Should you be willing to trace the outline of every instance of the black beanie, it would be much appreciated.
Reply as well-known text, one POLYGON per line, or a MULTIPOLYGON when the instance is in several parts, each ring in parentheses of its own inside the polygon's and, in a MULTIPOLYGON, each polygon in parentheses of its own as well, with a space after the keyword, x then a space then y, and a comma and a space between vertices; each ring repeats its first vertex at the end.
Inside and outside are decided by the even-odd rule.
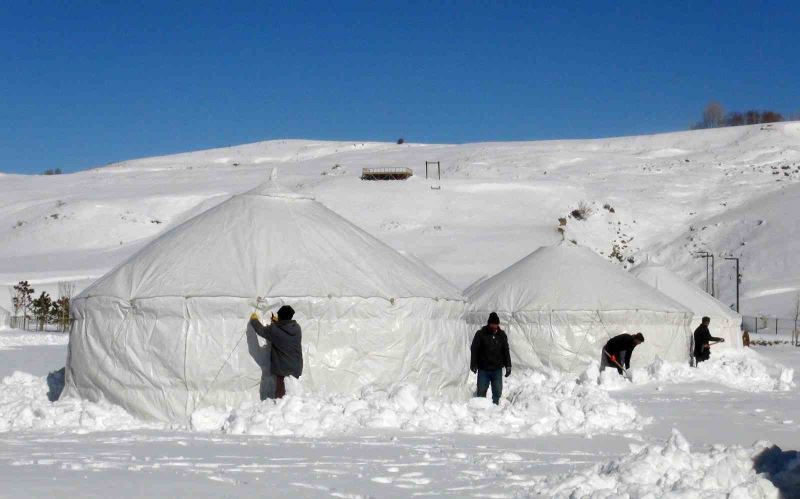
POLYGON ((295 312, 293 308, 288 305, 284 305, 278 310, 277 314, 279 320, 291 320, 295 312))
POLYGON ((638 332, 638 333, 634 335, 634 338, 638 339, 639 341, 643 343, 645 340, 644 335, 640 332, 638 332))
POLYGON ((499 325, 500 321, 498 316, 496 312, 491 312, 488 319, 487 324, 495 324, 499 325))

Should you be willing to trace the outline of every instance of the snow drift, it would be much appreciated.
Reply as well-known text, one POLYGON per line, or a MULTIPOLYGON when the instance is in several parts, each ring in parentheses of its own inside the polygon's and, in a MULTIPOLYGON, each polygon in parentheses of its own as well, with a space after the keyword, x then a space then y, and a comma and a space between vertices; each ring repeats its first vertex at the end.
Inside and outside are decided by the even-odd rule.
MULTIPOLYGON (((322 395, 309 392, 297 381, 290 377, 287 383, 288 394, 284 399, 243 403, 235 409, 209 406, 195 410, 189 419, 189 426, 196 431, 218 431, 234 434, 316 437, 345 434, 361 429, 389 429, 443 433, 488 434, 511 437, 526 437, 556 434, 576 434, 589 435, 614 431, 625 432, 642 428, 650 420, 639 416, 630 404, 613 400, 604 389, 594 384, 582 382, 569 375, 524 372, 517 374, 507 385, 507 395, 498 408, 488 398, 475 398, 465 402, 455 402, 423 394, 418 386, 408 383, 399 383, 384 389, 372 386, 363 389, 355 395, 328 394, 322 395)), ((28 429, 48 429, 80 432, 145 428, 168 428, 162 423, 140 421, 119 407, 104 401, 98 403, 67 396, 51 403, 48 390, 55 390, 42 378, 19 371, 0 381, 0 431, 28 429)))
POLYGON ((147 424, 133 417, 120 407, 106 402, 95 403, 75 398, 65 398, 53 403, 48 397, 48 386, 44 378, 17 371, 0 381, 0 432, 33 429, 38 430, 73 431, 79 432, 113 430, 127 430, 157 426, 147 424))
MULTIPOLYGON (((657 360, 645 368, 630 369, 632 385, 643 385, 652 383, 667 384, 674 384, 698 382, 707 383, 715 383, 738 390, 752 392, 788 391, 795 387, 794 370, 777 364, 767 367, 762 361, 763 357, 749 349, 735 351, 729 350, 714 354, 710 360, 700 363, 696 368, 683 363, 673 363, 657 360)), ((601 373, 598 364, 594 363, 582 375, 582 379, 600 384, 610 390, 629 388, 631 383, 618 375, 615 370, 607 370, 601 373)))
POLYGON ((235 409, 206 408, 197 410, 190 419, 193 429, 238 434, 318 436, 345 433, 362 428, 379 428, 446 433, 490 434, 514 437, 526 437, 564 433, 589 435, 603 432, 639 430, 648 421, 639 416, 631 405, 611 399, 607 392, 595 385, 582 383, 571 375, 524 372, 516 374, 509 384, 500 406, 494 406, 489 398, 473 398, 466 402, 451 402, 422 395, 418 387, 410 384, 397 384, 387 389, 365 388, 357 396, 306 394, 296 382, 288 387, 289 395, 283 399, 255 404, 247 404, 235 409))
MULTIPOLYGON (((779 499, 781 491, 789 491, 800 475, 800 463, 797 459, 784 461, 779 469, 772 473, 760 473, 755 469, 754 460, 769 449, 769 443, 761 442, 750 448, 718 445, 704 451, 692 451, 689 443, 677 430, 673 430, 671 438, 663 444, 656 444, 631 446, 631 453, 616 460, 564 475, 541 479, 528 490, 532 493, 555 498, 570 498, 607 499, 621 497, 665 497, 680 498, 687 497, 746 499, 779 499)), ((798 497, 795 490, 786 497, 798 497)))
POLYGON ((255 333, 247 328, 248 316, 257 309, 267 318, 268 312, 288 303, 296 310, 295 318, 302 326, 306 370, 301 381, 310 388, 324 392, 351 393, 366 385, 387 386, 398 381, 413 382, 430 394, 453 395, 462 393, 468 365, 464 299, 458 290, 433 271, 406 258, 307 196, 285 191, 270 181, 254 190, 236 196, 168 231, 73 299, 72 313, 75 321, 70 337, 66 393, 94 401, 107 400, 140 417, 185 423, 196 408, 211 405, 233 406, 258 397, 263 372, 268 372, 268 356, 255 333))

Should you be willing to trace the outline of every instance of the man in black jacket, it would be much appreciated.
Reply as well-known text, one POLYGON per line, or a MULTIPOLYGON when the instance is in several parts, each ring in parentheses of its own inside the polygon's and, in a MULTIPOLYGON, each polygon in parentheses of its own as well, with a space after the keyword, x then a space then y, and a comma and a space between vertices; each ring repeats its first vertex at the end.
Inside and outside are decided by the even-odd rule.
POLYGON ((257 334, 269 342, 270 350, 270 363, 271 373, 276 376, 276 389, 275 398, 281 399, 286 394, 284 377, 292 375, 297 378, 301 376, 303 368, 303 360, 301 344, 302 335, 301 328, 297 322, 293 320, 294 310, 289 305, 284 305, 278 311, 277 321, 274 317, 271 325, 263 326, 254 312, 251 316, 250 323, 257 334))
POLYGON ((630 362, 634 348, 644 342, 644 335, 640 332, 634 335, 626 334, 621 334, 610 339, 603 348, 602 356, 601 369, 602 370, 609 366, 616 368, 619 374, 623 375, 623 365, 626 370, 630 368, 630 362))
POLYGON ((485 397, 490 385, 492 389, 492 399, 494 404, 498 406, 502 391, 502 368, 505 367, 506 371, 505 378, 511 374, 511 362, 507 335, 499 326, 499 316, 493 311, 489 317, 487 324, 475 334, 471 347, 471 357, 470 368, 473 373, 477 373, 477 397, 485 397))
POLYGON ((709 329, 710 319, 709 317, 703 317, 701 323, 694 332, 694 354, 696 365, 710 358, 710 342, 724 342, 725 339, 711 336, 709 329))

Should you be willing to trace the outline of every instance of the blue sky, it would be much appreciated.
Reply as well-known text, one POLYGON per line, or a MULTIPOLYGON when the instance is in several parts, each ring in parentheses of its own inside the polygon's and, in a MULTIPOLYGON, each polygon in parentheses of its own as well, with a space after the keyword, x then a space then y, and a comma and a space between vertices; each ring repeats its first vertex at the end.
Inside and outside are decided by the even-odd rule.
POLYGON ((114 161, 277 138, 294 138, 445 142, 596 137, 686 129, 709 99, 719 100, 726 109, 769 108, 786 113, 800 111, 799 2, 666 2, 662 1, 518 2, 212 2, 12 2, 0 9, 0 172, 38 173, 50 167, 73 171, 114 161))

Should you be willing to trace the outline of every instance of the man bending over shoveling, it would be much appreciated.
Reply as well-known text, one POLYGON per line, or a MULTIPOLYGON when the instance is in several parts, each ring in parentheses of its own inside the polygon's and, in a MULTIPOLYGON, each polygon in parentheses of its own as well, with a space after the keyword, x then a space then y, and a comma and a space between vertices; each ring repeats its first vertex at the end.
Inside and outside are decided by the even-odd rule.
POLYGON ((703 317, 701 323, 694 332, 694 349, 695 365, 707 360, 710 358, 711 344, 719 342, 724 342, 724 338, 712 337, 708 327, 710 323, 710 317, 703 317))
POLYGON ((263 326, 254 312, 250 318, 250 323, 257 334, 269 342, 270 350, 270 361, 271 373, 276 376, 276 389, 275 398, 280 399, 286 394, 284 377, 292 375, 297 378, 301 376, 303 368, 303 359, 301 345, 302 334, 300 325, 293 320, 294 310, 289 305, 284 305, 279 309, 277 318, 273 317, 272 324, 263 326))
POLYGON ((621 376, 626 370, 630 368, 630 362, 634 348, 644 342, 644 335, 640 332, 634 335, 626 334, 621 334, 610 339, 603 348, 601 366, 601 371, 608 367, 615 367, 621 376))

